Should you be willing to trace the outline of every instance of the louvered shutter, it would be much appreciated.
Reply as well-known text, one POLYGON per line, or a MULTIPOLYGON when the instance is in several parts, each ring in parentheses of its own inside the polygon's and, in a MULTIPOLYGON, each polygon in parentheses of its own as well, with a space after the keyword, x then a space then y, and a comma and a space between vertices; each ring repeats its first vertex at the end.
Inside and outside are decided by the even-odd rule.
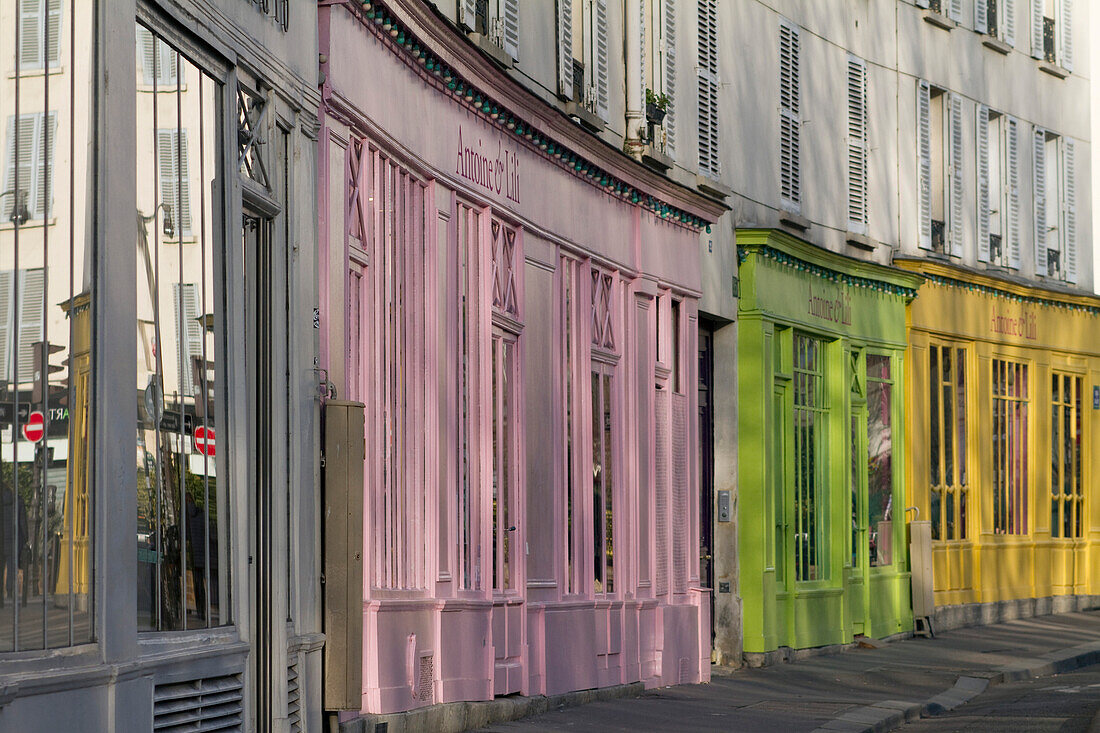
POLYGON ((474 30, 476 26, 476 0, 458 0, 458 22, 470 30, 474 30))
POLYGON ((663 0, 663 31, 662 36, 664 47, 664 60, 663 93, 671 100, 668 107, 664 124, 666 143, 666 154, 675 158, 676 117, 678 102, 675 91, 676 79, 676 11, 675 0, 663 0))
POLYGON ((504 38, 505 50, 514 60, 518 60, 519 28, 519 0, 503 0, 503 14, 504 38))
POLYGON ((647 43, 646 24, 646 2, 643 0, 638 3, 639 13, 639 29, 641 40, 639 44, 639 49, 640 53, 639 64, 640 73, 639 76, 640 88, 639 92, 643 110, 645 109, 646 101, 646 96, 645 92, 648 87, 647 76, 647 58, 649 50, 649 44, 647 43))
POLYGON ((780 183, 781 202, 784 208, 797 213, 800 209, 800 75, 799 62, 800 42, 798 29, 785 21, 781 21, 780 28, 780 183))
POLYGON ((0 272, 0 373, 4 379, 10 382, 13 378, 11 356, 13 352, 15 330, 13 326, 14 306, 13 300, 15 271, 9 270, 0 272))
POLYGON ((60 58, 60 33, 62 18, 62 0, 48 0, 48 14, 46 18, 46 32, 47 48, 43 51, 48 57, 50 66, 58 65, 60 58))
POLYGON ((572 28, 572 5, 571 0, 558 0, 557 5, 558 64, 558 94, 567 98, 573 98, 573 73, 572 40, 571 32, 572 28))
POLYGON ((3 198, 3 219, 9 219, 17 201, 16 191, 26 193, 26 203, 31 219, 47 218, 52 207, 53 152, 56 132, 56 116, 53 112, 47 116, 41 113, 20 115, 16 124, 16 117, 9 117, 3 191, 13 192, 3 198))
POLYGON ((698 7, 699 39, 698 107, 699 149, 699 167, 701 171, 716 178, 720 175, 718 99, 718 58, 717 35, 718 31, 717 0, 699 0, 698 7))
POLYGON ((987 13, 987 5, 985 0, 975 0, 974 7, 974 16, 975 30, 980 33, 989 33, 987 13))
POLYGON ((1061 0, 1061 17, 1057 20, 1060 27, 1057 31, 1059 46, 1059 58, 1061 66, 1069 71, 1073 70, 1073 51, 1072 36, 1073 32, 1072 19, 1072 0, 1061 0))
POLYGON ((56 114, 52 112, 48 115, 38 114, 33 115, 35 128, 34 135, 34 155, 32 160, 33 180, 33 196, 29 204, 32 210, 32 217, 36 219, 49 219, 52 213, 52 195, 55 173, 53 163, 56 140, 56 114))
POLYGON ((868 211, 867 206, 867 89, 866 66, 863 60, 850 56, 848 60, 847 79, 848 103, 848 228, 852 231, 861 234, 867 234, 868 211))
POLYGON ((1048 274, 1046 247, 1047 226, 1046 217, 1046 186, 1045 131, 1040 128, 1035 128, 1033 135, 1033 189, 1035 232, 1035 265, 1037 274, 1044 275, 1048 274))
POLYGON ((173 283, 175 326, 177 334, 179 379, 183 394, 190 396, 194 390, 194 382, 191 365, 193 357, 202 357, 202 325, 199 321, 197 290, 195 283, 173 283))
MULTIPOLYGON (((1014 46, 1016 42, 1015 1, 1016 0, 1001 0, 998 9, 1002 17, 1003 39, 1008 45, 1014 46)), ((983 4, 984 0, 976 0, 977 4, 983 4)))
POLYGON ((930 85, 923 80, 918 83, 917 94, 918 179, 919 215, 919 247, 931 250, 931 212, 932 208, 931 151, 930 107, 930 85))
POLYGON ((949 103, 950 151, 949 163, 950 167, 950 228, 951 234, 950 255, 961 256, 963 252, 963 207, 964 203, 963 158, 963 123, 962 96, 951 93, 949 103))
POLYGON ((1032 56, 1037 59, 1044 59, 1043 18, 1043 0, 1031 0, 1031 36, 1032 56))
POLYGON ((978 259, 987 263, 990 259, 990 179, 989 169, 990 165, 989 148, 989 109, 984 105, 978 105, 977 112, 977 124, 976 128, 978 153, 977 158, 977 209, 978 231, 978 259))
POLYGON ((605 122, 609 120, 609 56, 608 33, 607 0, 595 0, 595 15, 593 24, 595 61, 596 113, 605 122))
POLYGON ((42 66, 43 39, 41 30, 42 10, 45 0, 21 0, 19 7, 19 63, 21 67, 33 68, 42 66))
POLYGON ((1068 138, 1063 138, 1063 223, 1063 258, 1066 281, 1073 283, 1077 283, 1076 202, 1075 149, 1075 142, 1068 138))
POLYGON ((962 23, 962 0, 948 0, 948 4, 947 13, 949 18, 957 23, 962 23))
POLYGON ((1007 226, 1009 261, 1011 267, 1019 269, 1021 262, 1020 209, 1019 174, 1019 121, 1009 116, 1006 120, 1007 193, 1007 226))
POLYGON ((156 37, 147 29, 139 27, 137 36, 139 56, 141 61, 143 76, 143 82, 145 86, 174 86, 177 82, 178 57, 176 51, 164 41, 156 37))
POLYGON ((158 150, 157 150, 161 189, 161 201, 172 208, 172 216, 178 237, 190 235, 191 223, 186 130, 158 130, 158 150))
POLYGON ((34 358, 34 343, 44 340, 44 334, 45 272, 43 268, 38 268, 20 272, 18 347, 18 371, 17 378, 21 383, 33 380, 34 358))

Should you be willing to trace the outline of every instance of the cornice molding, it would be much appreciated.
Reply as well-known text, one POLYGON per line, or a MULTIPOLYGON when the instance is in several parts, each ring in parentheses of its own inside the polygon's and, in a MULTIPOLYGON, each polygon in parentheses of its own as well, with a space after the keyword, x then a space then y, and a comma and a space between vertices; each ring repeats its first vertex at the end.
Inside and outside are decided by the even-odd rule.
POLYGON ((576 125, 563 113, 516 81, 458 33, 448 21, 421 2, 344 0, 336 3, 368 28, 375 37, 437 90, 451 97, 552 163, 565 169, 602 192, 651 211, 658 219, 693 230, 708 229, 729 208, 720 202, 658 174, 576 125))

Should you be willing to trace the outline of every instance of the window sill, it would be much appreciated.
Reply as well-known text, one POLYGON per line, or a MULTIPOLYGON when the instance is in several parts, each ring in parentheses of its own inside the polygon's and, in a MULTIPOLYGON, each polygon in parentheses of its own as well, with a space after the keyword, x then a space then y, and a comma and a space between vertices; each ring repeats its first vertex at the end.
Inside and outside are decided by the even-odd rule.
POLYGON ((946 16, 931 10, 925 10, 923 14, 924 20, 929 23, 944 30, 949 31, 955 28, 957 24, 952 20, 946 16))
POLYGON ((605 127, 604 122, 581 104, 575 101, 568 101, 565 105, 565 110, 566 114, 588 130, 595 133, 599 133, 603 131, 605 127))
POLYGON ((875 243, 867 235, 849 231, 846 236, 846 243, 850 246, 864 251, 871 252, 875 250, 875 243))
POLYGON ((483 53, 504 69, 511 69, 514 65, 514 59, 503 49, 495 44, 486 36, 474 31, 467 33, 467 38, 483 53))
POLYGON ((798 214, 785 210, 781 210, 779 216, 780 225, 781 224, 799 231, 800 232, 805 232, 809 230, 812 224, 808 219, 798 214))
POLYGON ((696 186, 701 192, 714 197, 722 199, 728 198, 733 193, 732 189, 719 181, 705 174, 697 174, 696 179, 696 186))
POLYGON ((1040 70, 1053 76, 1060 79, 1064 79, 1069 76, 1070 72, 1062 66, 1043 60, 1039 60, 1039 66, 1040 70))
POLYGON ((18 73, 12 72, 8 74, 8 79, 43 77, 47 75, 53 76, 63 74, 65 70, 63 66, 57 65, 49 67, 48 71, 40 67, 28 68, 21 68, 18 73))
POLYGON ((642 162, 649 167, 662 173, 667 172, 674 164, 673 159, 651 145, 647 144, 644 148, 642 154, 642 162))
POLYGON ((139 84, 136 90, 140 93, 154 93, 161 94, 176 93, 177 89, 181 92, 187 92, 187 84, 178 85, 174 83, 168 83, 162 84, 158 83, 155 88, 150 84, 139 84))
MULTIPOLYGON (((41 229, 50 226, 54 226, 57 222, 56 217, 46 220, 39 219, 35 220, 31 220, 17 227, 21 230, 30 229, 41 229)), ((12 231, 16 229, 15 225, 10 220, 4 219, 0 224, 0 232, 5 231, 12 231)))
POLYGON ((1013 47, 1004 41, 993 36, 984 36, 981 43, 986 47, 994 51, 1003 55, 1007 55, 1011 52, 1013 47))

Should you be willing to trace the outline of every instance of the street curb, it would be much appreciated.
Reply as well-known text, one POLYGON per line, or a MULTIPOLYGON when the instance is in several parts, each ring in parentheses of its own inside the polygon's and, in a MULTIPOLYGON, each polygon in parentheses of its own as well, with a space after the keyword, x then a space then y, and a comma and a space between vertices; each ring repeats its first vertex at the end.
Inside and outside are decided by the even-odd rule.
MULTIPOLYGON (((993 685, 1064 673, 1100 662, 1100 641, 1059 650, 1012 664, 994 668, 988 676, 960 676, 951 688, 920 703, 888 700, 849 710, 817 728, 813 733, 888 733, 917 718, 936 716, 953 709, 973 699, 993 685)), ((1088 733, 1100 733, 1100 711, 1091 722, 1088 733)))

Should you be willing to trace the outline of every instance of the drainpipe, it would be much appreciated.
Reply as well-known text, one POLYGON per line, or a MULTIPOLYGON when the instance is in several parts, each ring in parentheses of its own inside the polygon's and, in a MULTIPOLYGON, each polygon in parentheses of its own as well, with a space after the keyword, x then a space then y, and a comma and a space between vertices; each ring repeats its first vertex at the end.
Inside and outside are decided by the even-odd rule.
POLYGON ((641 24, 642 0, 626 0, 624 9, 625 15, 626 116, 625 151, 636 159, 640 159, 645 146, 645 129, 644 100, 642 96, 641 62, 642 42, 642 29, 641 24))

